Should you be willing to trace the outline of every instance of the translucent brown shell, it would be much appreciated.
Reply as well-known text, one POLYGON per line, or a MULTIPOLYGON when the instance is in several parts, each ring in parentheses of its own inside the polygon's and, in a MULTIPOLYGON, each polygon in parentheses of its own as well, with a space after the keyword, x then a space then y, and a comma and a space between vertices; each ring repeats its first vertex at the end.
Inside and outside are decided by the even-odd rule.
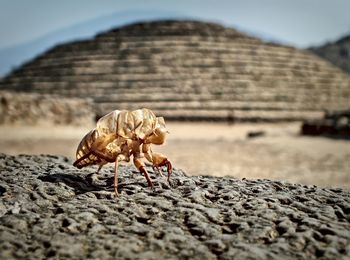
POLYGON ((87 166, 99 164, 103 164, 107 163, 101 158, 93 154, 91 149, 92 145, 96 140, 98 135, 98 134, 95 128, 85 135, 78 146, 76 154, 76 161, 74 164, 75 167, 79 168, 79 169, 87 166))
POLYGON ((149 185, 153 187, 152 181, 149 177, 142 159, 144 158, 151 162, 154 168, 158 168, 162 166, 167 166, 168 172, 168 180, 169 180, 172 168, 171 164, 163 154, 153 152, 151 149, 151 144, 159 145, 163 144, 168 132, 166 129, 163 117, 156 117, 154 113, 148 109, 144 108, 132 111, 121 111, 117 110, 113 111, 99 119, 96 125, 96 128, 87 133, 83 138, 78 146, 76 154, 76 160, 73 165, 78 168, 81 168, 92 165, 99 165, 101 170, 102 166, 110 162, 115 162, 115 192, 117 193, 116 187, 117 179, 116 181, 118 161, 129 161, 131 156, 133 156, 133 161, 135 165, 145 176, 149 185))

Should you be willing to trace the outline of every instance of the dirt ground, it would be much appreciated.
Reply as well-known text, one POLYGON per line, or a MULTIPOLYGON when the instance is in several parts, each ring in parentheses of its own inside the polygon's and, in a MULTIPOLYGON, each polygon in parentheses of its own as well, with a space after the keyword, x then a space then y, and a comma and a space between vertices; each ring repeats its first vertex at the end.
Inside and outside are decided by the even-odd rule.
MULTIPOLYGON (((350 189, 350 141, 320 137, 307 137, 299 135, 301 123, 257 124, 234 124, 230 125, 223 123, 182 123, 168 122, 167 126, 170 133, 166 144, 161 146, 155 146, 153 150, 166 154, 176 168, 181 168, 189 175, 212 175, 219 176, 230 175, 238 178, 257 179, 273 179, 282 180, 294 183, 298 183, 328 187, 341 187, 350 189), (253 138, 247 138, 248 132, 263 131, 264 135, 253 138)), ((75 127, 46 127, 0 126, 0 151, 9 154, 58 154, 67 156, 73 160, 76 148, 82 137, 91 129, 75 127)))

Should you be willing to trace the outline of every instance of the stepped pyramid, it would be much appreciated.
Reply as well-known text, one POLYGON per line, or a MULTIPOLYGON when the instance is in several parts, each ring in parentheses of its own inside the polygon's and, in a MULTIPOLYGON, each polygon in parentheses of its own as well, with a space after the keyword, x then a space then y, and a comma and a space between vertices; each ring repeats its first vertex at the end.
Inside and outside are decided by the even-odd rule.
POLYGON ((276 44, 266 43, 237 31, 217 24, 192 21, 156 21, 129 25, 99 34, 93 39, 64 44, 55 47, 5 77, 0 84, 0 89, 15 91, 56 94, 68 97, 92 97, 95 103, 95 110, 98 116, 115 109, 133 109, 144 107, 153 109, 156 113, 170 119, 199 120, 266 120, 271 121, 308 119, 322 116, 324 110, 338 110, 348 108, 350 104, 350 77, 334 66, 307 51, 276 44))

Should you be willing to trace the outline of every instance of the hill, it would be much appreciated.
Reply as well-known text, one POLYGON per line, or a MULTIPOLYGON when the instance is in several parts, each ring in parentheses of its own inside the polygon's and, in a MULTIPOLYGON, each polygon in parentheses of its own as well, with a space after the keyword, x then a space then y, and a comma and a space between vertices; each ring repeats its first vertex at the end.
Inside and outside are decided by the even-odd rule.
POLYGON ((350 73, 350 35, 349 35, 342 38, 335 42, 325 44, 324 46, 310 48, 310 50, 319 56, 327 60, 344 70, 345 72, 350 73))

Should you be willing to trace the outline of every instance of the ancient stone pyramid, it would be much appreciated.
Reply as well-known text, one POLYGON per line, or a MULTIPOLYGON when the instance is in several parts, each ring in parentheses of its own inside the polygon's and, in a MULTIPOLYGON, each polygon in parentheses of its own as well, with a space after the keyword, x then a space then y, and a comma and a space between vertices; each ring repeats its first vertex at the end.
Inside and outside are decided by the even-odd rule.
POLYGON ((115 109, 133 109, 143 107, 152 108, 158 115, 162 115, 169 119, 181 119, 192 120, 201 119, 224 120, 297 120, 321 116, 324 110, 336 110, 348 108, 350 104, 350 77, 334 66, 307 51, 281 45, 263 42, 234 30, 217 24, 191 21, 157 21, 129 25, 99 34, 93 39, 64 44, 55 47, 5 77, 1 83, 0 88, 15 91, 47 93, 65 96, 90 97, 95 101, 96 111, 98 116, 115 109))

